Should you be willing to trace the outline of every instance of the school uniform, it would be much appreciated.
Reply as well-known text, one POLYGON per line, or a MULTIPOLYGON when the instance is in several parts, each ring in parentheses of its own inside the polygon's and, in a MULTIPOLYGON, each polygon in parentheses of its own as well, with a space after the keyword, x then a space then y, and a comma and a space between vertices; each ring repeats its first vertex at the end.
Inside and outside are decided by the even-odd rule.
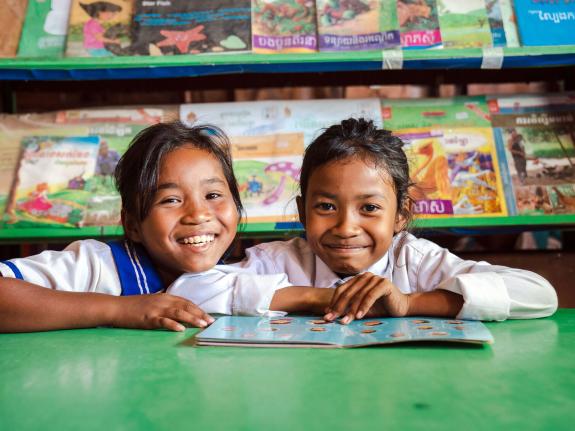
MULTIPOLYGON (((163 291, 165 287, 146 250, 141 246, 128 241, 115 241, 107 243, 89 239, 73 242, 61 251, 46 251, 31 257, 11 259, 0 263, 0 274, 4 277, 17 278, 44 287, 60 291, 101 293, 118 296, 151 294, 163 291)), ((178 295, 180 286, 184 280, 189 281, 184 294, 180 294, 194 303, 207 313, 258 315, 266 314, 275 290, 288 285, 287 276, 281 274, 261 276, 233 267, 218 265, 212 269, 198 274, 188 274, 179 282, 175 282, 168 293, 178 295)))
MULTIPOLYGON (((365 271, 388 279, 404 294, 443 289, 462 295, 464 304, 456 318, 475 320, 501 320, 545 317, 554 313, 557 308, 557 295, 550 283, 539 275, 528 271, 461 259, 447 250, 426 239, 419 239, 407 232, 395 236, 387 253, 365 271)), ((305 239, 297 238, 287 241, 278 241, 260 244, 246 250, 246 258, 236 266, 258 274, 286 273, 291 285, 325 288, 334 288, 345 282, 314 254, 305 239)))

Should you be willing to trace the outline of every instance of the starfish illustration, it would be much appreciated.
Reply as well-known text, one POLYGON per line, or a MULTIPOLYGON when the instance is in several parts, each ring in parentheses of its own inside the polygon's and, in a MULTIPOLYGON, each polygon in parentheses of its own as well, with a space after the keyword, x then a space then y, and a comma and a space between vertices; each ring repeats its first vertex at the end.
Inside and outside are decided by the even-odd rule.
POLYGON ((161 35, 166 38, 158 43, 156 45, 160 47, 169 46, 176 46, 181 53, 188 53, 190 43, 206 39, 205 35, 201 33, 204 28, 203 24, 189 30, 183 31, 176 31, 160 30, 161 35))

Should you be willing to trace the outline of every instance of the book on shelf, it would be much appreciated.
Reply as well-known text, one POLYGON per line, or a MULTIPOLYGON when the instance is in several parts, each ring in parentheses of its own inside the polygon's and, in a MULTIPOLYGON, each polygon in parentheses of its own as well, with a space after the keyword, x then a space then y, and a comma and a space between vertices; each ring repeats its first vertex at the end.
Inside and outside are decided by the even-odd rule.
POLYGON ((394 0, 355 0, 351 1, 327 0, 316 0, 319 44, 319 51, 348 51, 375 50, 396 47, 400 46, 398 18, 394 0))
POLYGON ((22 27, 24 22, 28 0, 5 0, 0 8, 0 25, 2 29, 2 35, 0 38, 0 57, 15 57, 17 52, 18 46, 22 31, 22 27))
POLYGON ((82 0, 72 0, 69 17, 65 55, 71 57, 105 57, 131 54, 130 28, 132 12, 132 0, 108 0, 104 1, 82 0))
POLYGON ((27 136, 22 139, 21 155, 5 216, 7 223, 20 227, 49 226, 77 227, 82 225, 91 192, 90 183, 93 179, 100 141, 99 137, 82 136, 70 137, 48 136, 27 136))
POLYGON ((18 57, 28 57, 32 58, 41 57, 59 57, 63 56, 65 47, 71 0, 29 0, 19 45, 18 50, 18 57))
POLYGON ((322 100, 241 102, 185 104, 180 106, 180 120, 189 124, 196 122, 214 124, 222 128, 230 138, 234 160, 234 168, 249 223, 260 222, 294 222, 298 220, 295 199, 297 194, 300 168, 304 149, 322 129, 353 115, 370 118, 381 126, 381 118, 378 99, 324 99, 322 100))
POLYGON ((503 47, 507 46, 506 34, 503 13, 500 0, 484 0, 488 18, 492 40, 492 47, 503 47))
POLYGON ((442 40, 438 15, 438 6, 436 0, 397 0, 397 10, 400 34, 402 48, 423 48, 438 47, 442 45, 442 40))
POLYGON ((515 14, 513 6, 513 0, 498 0, 499 5, 501 12, 502 21, 505 34, 506 45, 509 47, 516 47, 520 46, 517 26, 515 14))
POLYGON ((207 2, 184 0, 176 0, 151 2, 144 0, 135 0, 134 13, 132 28, 133 34, 133 43, 132 50, 135 54, 144 55, 169 55, 247 51, 251 50, 251 15, 250 0, 211 0, 207 2))
POLYGON ((257 53, 313 52, 318 50, 315 0, 300 1, 294 0, 252 0, 252 43, 253 51, 257 53))
POLYGON ((443 45, 446 48, 468 48, 492 46, 492 36, 486 6, 486 0, 468 0, 464 1, 456 0, 438 0, 438 14, 443 45))
POLYGON ((369 346, 419 342, 436 343, 458 343, 491 344, 495 340, 483 322, 462 320, 421 317, 387 318, 371 318, 352 321, 348 326, 335 322, 329 322, 310 316, 266 317, 224 316, 219 318, 211 325, 195 336, 196 344, 202 346, 272 347, 339 348, 365 347, 369 346))
POLYGON ((535 97, 503 98, 497 101, 497 106, 503 106, 502 110, 493 114, 493 123, 497 146, 498 156, 505 183, 506 197, 510 215, 564 214, 575 214, 575 105, 569 105, 569 95, 560 95, 553 97, 549 97, 550 107, 541 104, 546 99, 535 97), (513 106, 507 111, 504 106, 513 106))
POLYGON ((521 44, 525 46, 571 45, 575 45, 575 2, 568 0, 547 1, 535 0, 514 0, 515 12, 521 44))

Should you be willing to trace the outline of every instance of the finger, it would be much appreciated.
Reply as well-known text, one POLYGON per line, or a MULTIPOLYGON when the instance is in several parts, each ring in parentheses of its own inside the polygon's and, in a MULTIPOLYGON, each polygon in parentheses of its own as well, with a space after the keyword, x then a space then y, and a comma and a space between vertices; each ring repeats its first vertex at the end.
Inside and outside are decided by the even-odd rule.
POLYGON ((205 312, 199 307, 190 301, 186 301, 184 308, 186 311, 192 315, 196 316, 200 319, 206 322, 209 324, 214 323, 215 319, 207 313, 205 312))
POLYGON ((391 291, 389 283, 386 279, 377 283, 375 283, 370 289, 366 289, 363 293, 362 297, 358 301, 358 307, 354 310, 356 318, 360 319, 363 318, 380 298, 389 296, 391 291))
POLYGON ((331 309, 349 289, 354 289, 354 286, 357 286, 358 283, 361 283, 372 274, 368 273, 364 273, 354 277, 336 288, 333 296, 330 302, 329 308, 331 309))
POLYGON ((356 294, 363 289, 369 284, 373 276, 371 273, 369 276, 363 276, 359 277, 352 285, 347 288, 333 304, 330 308, 331 308, 330 313, 336 317, 340 316, 344 314, 348 308, 350 303, 356 294))
POLYGON ((159 317, 156 322, 156 327, 158 328, 162 328, 177 332, 181 332, 185 330, 185 326, 178 322, 166 317, 159 317))
POLYGON ((199 316, 204 313, 200 309, 194 306, 195 312, 190 313, 186 309, 178 307, 173 308, 167 313, 167 317, 182 323, 186 323, 196 327, 200 327, 202 328, 208 326, 208 322, 199 316))

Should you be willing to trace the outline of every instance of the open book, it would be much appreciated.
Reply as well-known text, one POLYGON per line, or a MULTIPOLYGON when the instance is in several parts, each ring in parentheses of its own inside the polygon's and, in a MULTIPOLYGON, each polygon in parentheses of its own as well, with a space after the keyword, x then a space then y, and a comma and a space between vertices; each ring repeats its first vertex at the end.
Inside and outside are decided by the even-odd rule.
POLYGON ((494 338, 482 322, 438 318, 416 317, 394 318, 378 318, 357 320, 345 326, 336 322, 329 323, 316 317, 303 316, 275 318, 263 317, 224 316, 218 319, 209 327, 196 336, 197 345, 222 346, 283 347, 318 347, 327 348, 356 347, 407 342, 432 341, 478 343, 492 343, 494 338))

